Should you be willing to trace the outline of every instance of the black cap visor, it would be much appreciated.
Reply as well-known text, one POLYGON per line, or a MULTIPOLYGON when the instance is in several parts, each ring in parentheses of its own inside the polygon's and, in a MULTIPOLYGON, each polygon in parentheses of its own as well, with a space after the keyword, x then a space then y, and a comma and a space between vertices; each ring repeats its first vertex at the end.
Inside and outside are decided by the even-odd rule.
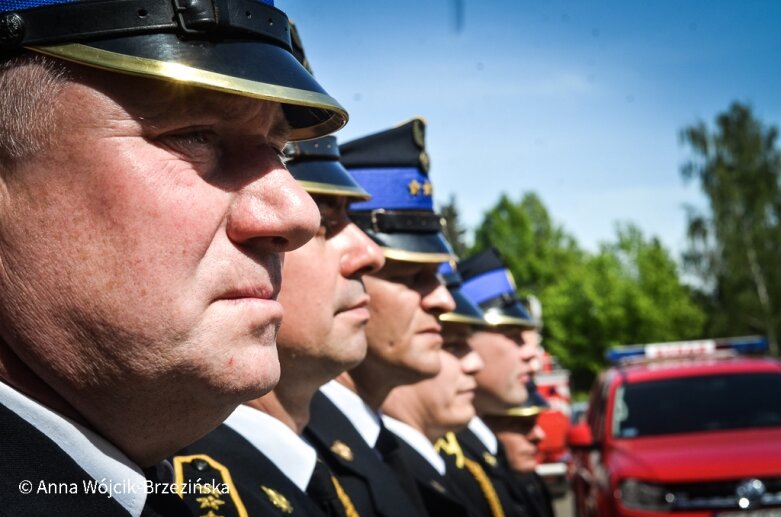
POLYGON ((297 161, 288 163, 288 168, 293 176, 305 190, 311 194, 319 194, 341 196, 345 196, 353 199, 366 200, 370 199, 370 194, 361 187, 338 161, 326 160, 314 160, 312 161, 297 161))
POLYGON ((344 108, 324 90, 288 50, 271 42, 248 39, 234 39, 215 41, 200 39, 183 39, 172 33, 156 33, 112 38, 80 43, 30 47, 31 50, 63 59, 111 71, 175 81, 233 94, 281 103, 286 117, 291 127, 290 140, 300 140, 314 138, 336 131, 347 122, 347 114, 344 108))
POLYGON ((360 227, 382 248, 386 258, 401 261, 425 263, 440 263, 450 261, 456 258, 447 240, 441 232, 427 232, 405 233, 401 232, 387 233, 376 232, 370 229, 360 227))
POLYGON ((489 325, 483 317, 482 311, 467 298, 459 288, 450 287, 449 291, 455 302, 456 306, 454 311, 440 315, 439 320, 443 322, 449 322, 464 323, 472 325, 485 326, 489 325))
POLYGON ((520 302, 517 302, 500 307, 483 307, 485 320, 492 326, 516 326, 525 329, 536 329, 537 325, 532 319, 520 302))

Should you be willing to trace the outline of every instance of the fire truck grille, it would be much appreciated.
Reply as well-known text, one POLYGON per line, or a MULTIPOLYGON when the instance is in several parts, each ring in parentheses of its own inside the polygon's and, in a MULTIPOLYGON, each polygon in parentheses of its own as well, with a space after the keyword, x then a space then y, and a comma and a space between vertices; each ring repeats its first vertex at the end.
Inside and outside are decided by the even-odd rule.
POLYGON ((781 507, 781 477, 775 478, 757 478, 708 483, 666 485, 665 487, 673 510, 682 511, 707 510, 751 510, 761 508, 770 508, 781 507))

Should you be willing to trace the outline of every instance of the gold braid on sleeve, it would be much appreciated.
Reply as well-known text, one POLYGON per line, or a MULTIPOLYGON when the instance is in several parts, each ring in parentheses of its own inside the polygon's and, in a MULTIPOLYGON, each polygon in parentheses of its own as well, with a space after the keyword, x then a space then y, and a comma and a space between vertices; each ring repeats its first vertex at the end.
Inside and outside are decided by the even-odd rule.
POLYGON ((454 433, 449 431, 443 437, 438 439, 435 444, 435 451, 453 456, 457 467, 467 469, 477 483, 490 508, 493 517, 504 517, 504 512, 494 487, 484 470, 477 462, 466 457, 454 433))
POLYGON ((465 457, 464 460, 464 466, 475 479, 489 505, 493 517, 504 517, 504 512, 496 492, 490 480, 480 464, 475 461, 465 457))
POLYGON ((333 484, 338 497, 345 511, 347 517, 360 517, 349 496, 345 491, 335 476, 331 475, 331 480, 333 484))

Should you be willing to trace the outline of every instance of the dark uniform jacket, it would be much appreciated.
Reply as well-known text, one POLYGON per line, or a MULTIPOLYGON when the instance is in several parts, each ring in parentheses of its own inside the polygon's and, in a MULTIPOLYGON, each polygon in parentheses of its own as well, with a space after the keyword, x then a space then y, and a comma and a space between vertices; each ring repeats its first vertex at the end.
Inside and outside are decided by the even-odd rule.
POLYGON ((553 509, 552 501, 550 493, 544 481, 538 474, 534 473, 522 474, 514 472, 513 475, 518 484, 523 487, 525 493, 528 498, 527 506, 530 510, 530 515, 534 517, 554 517, 555 513, 553 509))
POLYGON ((424 503, 426 510, 430 516, 476 517, 483 514, 475 508, 474 501, 468 499, 468 495, 461 491, 457 485, 453 485, 447 477, 442 475, 413 447, 402 438, 398 438, 400 453, 410 472, 412 472, 418 489, 424 503))
POLYGON ((489 477, 501 503, 505 516, 531 516, 527 504, 527 498, 522 487, 514 478, 513 474, 508 465, 500 443, 497 455, 493 455, 476 435, 467 428, 457 433, 458 441, 465 455, 478 463, 489 477))
POLYGON ((180 451, 172 460, 175 469, 176 481, 195 485, 199 479, 201 484, 207 483, 214 487, 228 487, 228 494, 224 489, 212 494, 195 490, 183 496, 187 505, 200 515, 213 511, 217 516, 239 516, 242 508, 249 516, 264 515, 277 515, 321 517, 328 514, 319 505, 289 479, 278 467, 253 445, 230 427, 223 424, 208 435, 180 451))
MULTIPOLYGON (((114 499, 98 493, 88 493, 84 488, 85 484, 96 481, 53 441, 25 420, 4 406, 0 405, 0 452, 2 459, 0 463, 0 515, 10 517, 42 516, 73 517, 97 517, 130 516, 129 512, 114 499), (58 490, 49 490, 47 494, 37 493, 40 482, 62 484, 58 490), (27 494, 22 493, 23 481, 29 481, 32 492, 27 494)), ((175 494, 148 494, 142 517, 191 516, 189 510, 175 494)))
POLYGON ((363 516, 412 517, 426 514, 411 476, 403 472, 405 466, 398 459, 398 442, 389 431, 383 430, 377 444, 377 449, 370 447, 345 415, 322 393, 318 392, 313 399, 310 409, 310 421, 304 435, 331 469, 351 499, 359 515, 363 516))

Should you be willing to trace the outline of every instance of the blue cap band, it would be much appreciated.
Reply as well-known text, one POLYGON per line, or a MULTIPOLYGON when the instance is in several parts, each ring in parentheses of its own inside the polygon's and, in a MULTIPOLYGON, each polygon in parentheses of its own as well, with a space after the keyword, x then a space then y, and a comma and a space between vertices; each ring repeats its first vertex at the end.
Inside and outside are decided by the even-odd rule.
POLYGON ((24 10, 33 8, 61 4, 68 3, 72 3, 74 0, 0 0, 0 12, 24 10))
POLYGON ((455 272, 450 262, 448 261, 449 262, 444 262, 439 266, 438 270, 438 274, 442 275, 446 275, 455 273, 455 272))
POLYGON ((366 202, 352 203, 349 210, 359 211, 380 209, 391 210, 412 210, 433 212, 433 204, 432 189, 430 181, 418 168, 410 167, 406 168, 357 168, 349 169, 350 173, 361 186, 372 195, 372 199, 366 202))
MULTIPOLYGON (((20 11, 34 8, 61 4, 72 3, 80 0, 0 0, 0 12, 20 11)), ((274 5, 273 0, 255 0, 256 2, 272 6, 274 5)))
POLYGON ((477 276, 465 281, 461 288, 462 292, 474 302, 479 304, 507 293, 515 293, 515 289, 510 280, 508 269, 497 269, 477 276))

